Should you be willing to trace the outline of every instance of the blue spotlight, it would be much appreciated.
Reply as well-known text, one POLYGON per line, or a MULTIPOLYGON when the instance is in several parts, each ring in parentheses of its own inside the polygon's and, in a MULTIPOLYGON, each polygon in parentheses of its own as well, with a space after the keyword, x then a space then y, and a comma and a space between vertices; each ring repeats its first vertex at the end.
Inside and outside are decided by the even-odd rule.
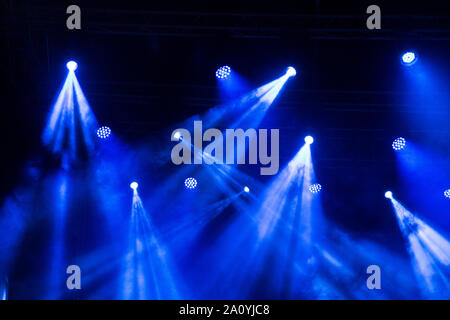
POLYGON ((444 196, 449 199, 450 199, 450 189, 448 189, 444 191, 444 196))
POLYGON ((406 140, 404 138, 400 137, 396 139, 395 139, 392 144, 392 148, 396 151, 399 151, 404 149, 406 145, 406 140))
POLYGON ((228 79, 231 74, 231 68, 228 66, 223 66, 218 69, 217 69, 216 73, 216 77, 219 79, 228 79))
POLYGON ((314 194, 317 194, 322 190, 322 186, 318 183, 316 183, 314 184, 309 187, 309 191, 314 194))
POLYGON ((138 187, 138 183, 137 182, 133 182, 130 184, 130 188, 134 190, 135 191, 136 191, 138 187))
POLYGON ((296 71, 295 68, 294 68, 290 66, 291 67, 288 67, 286 71, 286 75, 289 77, 294 77, 296 75, 296 71))
POLYGON ((306 136, 304 140, 306 144, 310 145, 311 144, 315 141, 314 140, 312 136, 306 136))
POLYGON ((77 64, 75 61, 70 61, 68 62, 67 62, 66 66, 70 72, 71 70, 72 72, 76 70, 78 65, 77 64))
POLYGON ((385 198, 392 199, 393 195, 394 194, 390 191, 386 191, 388 192, 385 192, 385 198))
POLYGON ((406 66, 410 66, 417 62, 417 55, 413 52, 412 51, 408 51, 403 54, 401 58, 402 64, 406 66))
POLYGON ((245 186, 244 188, 244 192, 249 193, 250 191, 249 187, 245 186))
POLYGON ((184 183, 186 188, 191 190, 196 188, 197 186, 197 180, 194 178, 192 177, 190 177, 186 179, 184 183))
POLYGON ((101 139, 107 139, 110 135, 111 134, 111 130, 110 128, 106 126, 101 126, 103 127, 98 128, 97 132, 97 136, 101 139))

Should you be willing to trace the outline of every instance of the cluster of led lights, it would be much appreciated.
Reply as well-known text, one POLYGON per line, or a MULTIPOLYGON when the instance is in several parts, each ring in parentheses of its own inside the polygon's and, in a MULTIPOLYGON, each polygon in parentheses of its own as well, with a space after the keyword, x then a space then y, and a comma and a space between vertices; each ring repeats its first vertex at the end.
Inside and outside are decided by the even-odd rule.
POLYGON ((218 69, 217 69, 216 73, 216 77, 219 79, 228 79, 230 77, 231 73, 231 68, 228 66, 223 66, 218 69))
POLYGON ((392 148, 396 151, 399 151, 404 149, 406 145, 406 140, 404 138, 400 137, 396 139, 395 139, 392 144, 392 148))
POLYGON ((101 126, 103 127, 98 128, 97 132, 97 136, 101 139, 107 139, 111 134, 111 130, 110 128, 106 126, 101 126))
POLYGON ((449 199, 450 199, 450 189, 448 189, 444 191, 444 196, 449 199))
POLYGON ((187 178, 186 178, 184 183, 186 188, 190 190, 195 189, 197 186, 197 180, 195 178, 191 177, 187 178))
POLYGON ((314 194, 317 194, 322 190, 322 186, 318 183, 316 183, 314 184, 309 187, 309 191, 314 194))

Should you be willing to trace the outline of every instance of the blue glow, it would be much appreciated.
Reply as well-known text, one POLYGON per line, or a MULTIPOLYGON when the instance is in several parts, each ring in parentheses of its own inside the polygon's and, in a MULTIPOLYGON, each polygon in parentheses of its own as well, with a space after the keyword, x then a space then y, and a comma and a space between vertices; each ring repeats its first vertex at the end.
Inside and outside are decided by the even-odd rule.
POLYGON ((111 130, 110 128, 106 126, 101 126, 97 131, 97 136, 101 139, 106 139, 110 136, 111 132, 111 130))
POLYGON ((393 195, 394 194, 390 191, 387 191, 385 194, 385 198, 392 199, 393 195))
POLYGON ((312 136, 306 136, 304 140, 306 144, 310 145, 311 144, 315 141, 314 140, 312 136))
POLYGON ((396 151, 399 151, 404 149, 406 145, 406 140, 404 138, 400 137, 396 139, 395 139, 392 144, 392 148, 396 151))
POLYGON ((286 71, 286 75, 289 77, 294 77, 296 75, 296 71, 295 68, 294 68, 290 66, 291 67, 288 67, 286 71))
POLYGON ((444 191, 444 196, 449 199, 450 199, 450 189, 448 189, 444 191))
POLYGON ((309 187, 310 192, 314 194, 318 194, 322 190, 322 186, 318 183, 314 184, 309 187))
POLYGON ((196 188, 197 186, 197 180, 195 178, 191 177, 190 177, 186 179, 184 183, 186 188, 191 190, 196 188))
POLYGON ((245 186, 244 188, 244 192, 246 192, 246 193, 250 192, 250 191, 249 187, 245 186))
POLYGON ((76 62, 74 61, 71 61, 67 62, 66 66, 68 70, 73 72, 74 71, 76 70, 78 66, 76 62))
POLYGON ((130 184, 130 188, 134 190, 137 190, 138 186, 138 183, 137 182, 133 182, 130 184))
POLYGON ((218 69, 217 69, 216 73, 216 77, 219 79, 228 79, 230 77, 231 73, 231 68, 228 66, 223 66, 218 69))
POLYGON ((401 58, 402 62, 405 66, 410 66, 417 62, 417 56, 414 52, 410 51, 408 51, 403 54, 401 58))

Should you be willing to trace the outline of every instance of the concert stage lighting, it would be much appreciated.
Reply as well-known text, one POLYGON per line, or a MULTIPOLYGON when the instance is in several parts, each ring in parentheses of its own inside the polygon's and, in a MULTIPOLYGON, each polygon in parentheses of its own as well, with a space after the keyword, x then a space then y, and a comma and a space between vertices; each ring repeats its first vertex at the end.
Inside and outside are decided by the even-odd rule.
POLYGON ((75 61, 70 61, 68 62, 67 62, 66 66, 70 72, 71 70, 72 72, 76 70, 78 65, 77 64, 75 61))
POLYGON ((216 77, 219 79, 228 79, 231 73, 231 68, 228 66, 223 66, 218 69, 217 69, 216 73, 216 77))
POLYGON ((109 137, 111 133, 111 129, 110 128, 106 126, 101 126, 97 131, 97 136, 102 139, 105 139, 109 137))
POLYGON ((406 140, 404 138, 400 137, 396 139, 395 139, 392 144, 392 148, 396 151, 399 151, 405 148, 406 144, 406 140))
POLYGON ((296 71, 295 68, 294 68, 290 66, 290 67, 287 68, 286 73, 287 76, 292 77, 296 75, 296 71))
POLYGON ((403 54, 401 58, 402 64, 406 66, 410 66, 417 62, 417 56, 414 52, 410 51, 408 51, 403 54))
POLYGON ((190 177, 186 179, 184 183, 186 188, 191 190, 196 188, 197 184, 197 180, 194 178, 190 177))
POLYGON ((314 194, 318 194, 321 191, 322 187, 319 183, 315 183, 317 184, 314 184, 309 187, 309 191, 314 194))
POLYGON ((450 199, 450 189, 448 189, 444 191, 444 196, 449 199, 450 199))
POLYGON ((246 192, 246 193, 250 192, 250 191, 249 187, 245 186, 244 188, 244 192, 246 192))
POLYGON ((388 192, 385 192, 385 198, 392 199, 393 195, 394 194, 390 191, 386 191, 388 192))
POLYGON ((133 182, 130 184, 130 188, 136 191, 138 187, 138 183, 137 182, 133 182))
POLYGON ((314 140, 312 136, 306 136, 304 140, 306 144, 310 145, 311 144, 315 141, 314 140))

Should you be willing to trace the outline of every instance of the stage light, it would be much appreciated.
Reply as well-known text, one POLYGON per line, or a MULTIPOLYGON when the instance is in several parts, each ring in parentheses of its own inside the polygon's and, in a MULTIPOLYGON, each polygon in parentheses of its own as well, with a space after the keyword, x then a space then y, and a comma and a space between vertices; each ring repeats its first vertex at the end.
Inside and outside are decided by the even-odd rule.
POLYGON ((318 194, 321 191, 322 187, 319 183, 315 183, 317 184, 314 184, 309 187, 309 191, 314 194, 318 194))
POLYGON ((231 73, 231 68, 228 66, 223 66, 218 69, 217 69, 216 73, 216 77, 219 79, 228 79, 231 73))
POLYGON ((249 187, 245 186, 244 188, 244 192, 249 193, 250 191, 249 187))
POLYGON ((306 136, 304 140, 306 144, 310 145, 311 144, 315 141, 314 140, 312 136, 306 136))
POLYGON ((406 66, 410 66, 417 62, 417 56, 414 52, 410 51, 408 51, 403 54, 401 58, 402 64, 406 66))
POLYGON ((450 189, 448 189, 444 191, 444 196, 449 199, 450 199, 450 189))
POLYGON ((406 144, 406 140, 404 138, 400 137, 396 139, 395 139, 392 144, 392 148, 396 151, 399 151, 405 148, 406 144))
POLYGON ((69 61, 68 63, 67 61, 66 67, 67 67, 69 71, 74 71, 76 70, 78 65, 77 64, 75 61, 69 61))
POLYGON ((390 191, 386 191, 388 192, 385 192, 385 198, 392 199, 393 195, 394 194, 390 191))
POLYGON ((196 188, 197 186, 197 180, 194 178, 190 177, 186 179, 184 183, 186 188, 191 190, 196 188))
POLYGON ((137 182, 133 182, 130 184, 130 188, 136 191, 138 187, 138 183, 137 182))
POLYGON ((290 66, 291 67, 288 67, 286 71, 286 75, 289 77, 292 77, 296 75, 296 72, 295 68, 294 68, 290 66))
POLYGON ((106 126, 101 126, 103 127, 98 128, 97 132, 97 136, 102 139, 106 139, 110 136, 111 132, 111 130, 110 128, 106 126))

